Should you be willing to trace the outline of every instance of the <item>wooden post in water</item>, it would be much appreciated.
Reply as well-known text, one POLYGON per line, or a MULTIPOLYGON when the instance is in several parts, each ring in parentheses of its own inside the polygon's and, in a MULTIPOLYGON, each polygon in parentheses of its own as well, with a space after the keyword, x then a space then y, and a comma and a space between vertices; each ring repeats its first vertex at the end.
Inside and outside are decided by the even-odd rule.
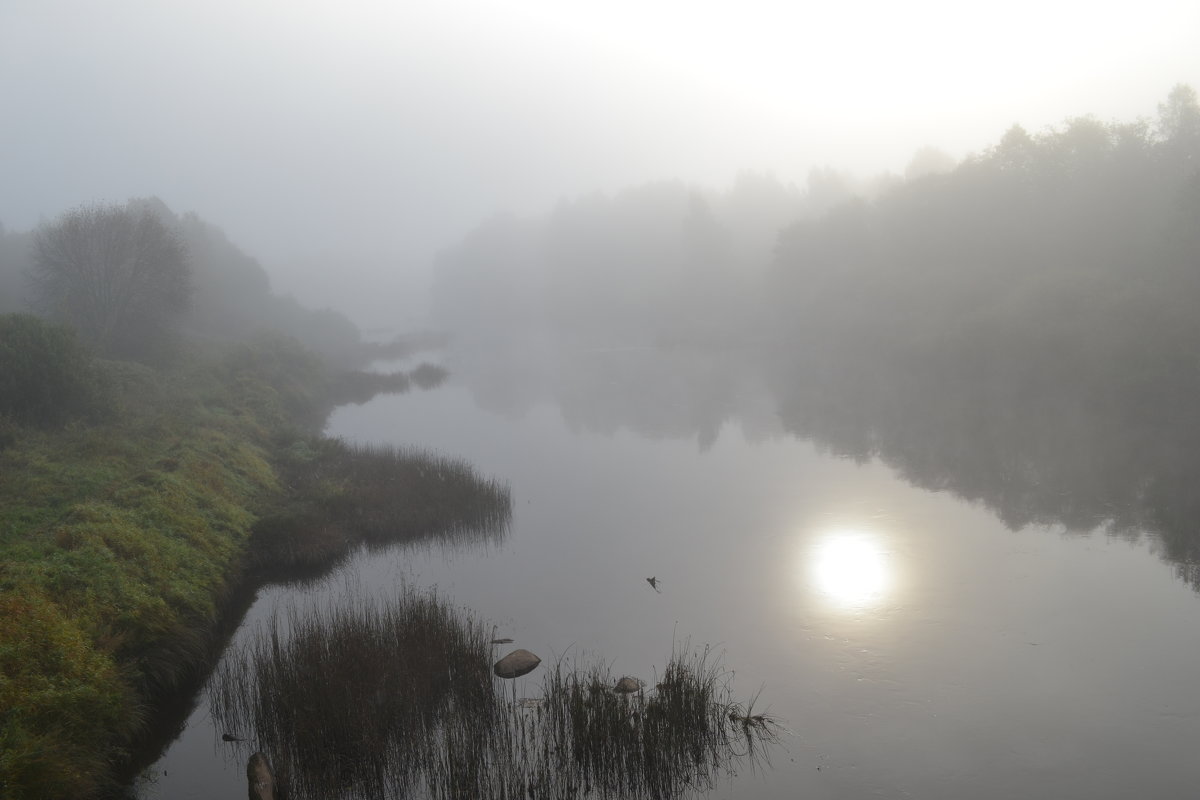
POLYGON ((276 800, 276 788, 273 774, 266 756, 261 752, 255 752, 249 759, 246 770, 249 788, 249 800, 276 800))

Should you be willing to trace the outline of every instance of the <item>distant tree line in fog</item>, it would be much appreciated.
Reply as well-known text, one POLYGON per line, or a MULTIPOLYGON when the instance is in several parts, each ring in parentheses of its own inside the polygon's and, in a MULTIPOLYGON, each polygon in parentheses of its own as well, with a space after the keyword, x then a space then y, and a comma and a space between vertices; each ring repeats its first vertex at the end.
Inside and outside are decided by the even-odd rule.
POLYGON ((182 338, 237 341, 267 330, 288 335, 330 360, 362 360, 363 344, 359 330, 347 317, 335 311, 305 308, 293 299, 273 294, 267 274, 258 262, 233 244, 221 229, 192 213, 177 215, 156 198, 74 208, 31 231, 0 230, 0 312, 35 313, 75 329, 82 344, 101 356, 148 361, 167 359, 182 338))
POLYGON ((753 340, 761 336, 760 314, 774 243, 780 229, 798 218, 812 217, 861 191, 848 176, 827 169, 814 170, 804 191, 765 174, 744 173, 727 192, 707 192, 677 181, 655 183, 609 195, 595 194, 559 204, 549 215, 538 220, 501 216, 484 223, 459 243, 443 251, 436 260, 433 292, 435 321, 461 338, 494 341, 547 330, 583 342, 632 342, 753 340))
MULTIPOLYGON (((845 458, 882 461, 915 485, 985 504, 1012 528, 1039 523, 1136 537, 1149 533, 1186 581, 1200 589, 1200 413, 1200 103, 1190 86, 1172 89, 1153 121, 1107 122, 1084 116, 1034 134, 1014 126, 993 146, 953 166, 927 151, 904 176, 818 200, 822 174, 805 191, 756 177, 724 194, 704 194, 673 183, 565 204, 541 220, 494 220, 442 255, 436 283, 442 317, 464 335, 495 343, 533 326, 558 340, 557 372, 536 389, 558 401, 569 425, 607 432, 623 427, 654 435, 691 436, 706 449, 727 422, 740 421, 746 436, 792 434, 845 458), (738 212, 757 207, 757 229, 740 226, 738 212), (623 350, 610 344, 679 345, 623 350)), ((516 414, 537 400, 535 393, 514 388, 499 361, 473 388, 491 407, 516 414)))
POLYGON ((885 461, 913 484, 986 504, 1013 528, 1039 523, 1137 536, 1149 531, 1186 581, 1200 589, 1200 539, 1196 527, 1200 473, 1200 314, 1200 105, 1193 89, 1178 85, 1160 107, 1157 122, 1103 123, 1085 116, 1034 136, 1015 126, 993 147, 946 174, 906 183, 871 203, 850 203, 819 220, 794 224, 781 238, 771 291, 780 336, 767 373, 785 431, 818 441, 840 455, 885 461))
POLYGON ((89 205, 65 212, 54 223, 41 226, 34 234, 32 268, 26 273, 33 290, 33 305, 51 319, 75 328, 100 355, 144 359, 159 357, 170 351, 180 316, 189 309, 192 286, 188 251, 181 237, 146 205, 136 206, 89 205))
POLYGON ((1200 185, 1200 107, 1190 86, 1172 89, 1154 122, 1107 123, 1085 116, 1033 135, 1014 125, 997 144, 957 164, 933 148, 918 151, 903 178, 886 176, 864 186, 830 170, 814 170, 803 190, 763 175, 743 174, 728 191, 712 193, 671 181, 562 203, 544 218, 494 218, 442 253, 436 264, 434 295, 436 320, 460 336, 493 341, 541 330, 582 343, 746 344, 750 343, 882 353, 972 351, 980 358, 1020 347, 1034 361, 1062 362, 1060 357, 1140 363, 1139 369, 1173 370, 1188 361, 1200 320, 1193 310, 1200 297, 1200 185))
POLYGON ((769 293, 782 339, 818 347, 852 348, 889 356, 942 354, 954 360, 992 361, 1020 352, 1025 369, 1063 372, 1118 363, 1126 380, 1140 380, 1146 370, 1171 372, 1191 365, 1200 328, 1200 162, 1200 110, 1194 90, 1179 85, 1161 106, 1157 123, 1104 123, 1087 116, 1035 135, 1013 126, 997 144, 945 174, 903 183, 872 202, 851 202, 818 219, 798 222, 781 235, 769 293))

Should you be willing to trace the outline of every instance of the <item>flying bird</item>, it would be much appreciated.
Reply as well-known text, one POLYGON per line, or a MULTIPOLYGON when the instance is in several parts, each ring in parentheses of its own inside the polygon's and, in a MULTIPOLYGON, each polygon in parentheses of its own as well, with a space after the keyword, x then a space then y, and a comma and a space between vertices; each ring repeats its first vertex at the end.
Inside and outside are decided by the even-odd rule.
POLYGON ((653 577, 646 578, 646 580, 649 584, 656 592, 661 593, 661 591, 658 587, 658 578, 651 576, 653 577))

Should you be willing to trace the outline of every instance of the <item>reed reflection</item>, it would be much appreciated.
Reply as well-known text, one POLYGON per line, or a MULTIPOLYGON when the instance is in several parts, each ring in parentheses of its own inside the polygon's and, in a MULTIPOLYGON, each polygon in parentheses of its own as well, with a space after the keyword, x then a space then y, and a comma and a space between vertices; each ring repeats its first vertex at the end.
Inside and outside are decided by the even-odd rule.
POLYGON ((540 696, 517 699, 517 684, 492 677, 497 653, 483 623, 446 604, 435 595, 406 588, 399 598, 380 600, 354 595, 326 606, 293 606, 231 652, 216 673, 209 692, 211 714, 227 742, 265 776, 260 781, 279 781, 291 799, 370 800, 417 797, 435 800, 531 798, 561 800, 595 797, 610 800, 670 800, 709 791, 744 768, 769 765, 770 751, 785 731, 778 719, 756 705, 757 694, 744 704, 732 701, 732 676, 712 651, 675 647, 662 673, 650 684, 627 676, 617 679, 604 663, 559 662, 544 669, 540 696))
POLYGON ((881 537, 874 532, 851 528, 837 528, 819 533, 804 553, 805 581, 830 606, 843 611, 861 611, 876 607, 885 602, 893 591, 895 583, 895 567, 881 537))

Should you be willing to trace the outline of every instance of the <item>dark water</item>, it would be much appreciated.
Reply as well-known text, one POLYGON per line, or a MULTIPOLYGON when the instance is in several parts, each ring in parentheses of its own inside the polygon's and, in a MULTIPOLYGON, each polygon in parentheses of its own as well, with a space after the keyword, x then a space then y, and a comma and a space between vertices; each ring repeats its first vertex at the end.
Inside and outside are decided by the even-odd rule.
MULTIPOLYGON (((350 440, 423 446, 457 456, 511 485, 515 511, 508 539, 491 547, 363 554, 316 588, 264 590, 238 636, 265 619, 277 604, 360 589, 390 593, 402 584, 428 586, 497 625, 497 634, 541 655, 600 654, 617 673, 652 679, 679 639, 718 647, 742 697, 763 689, 759 701, 790 728, 768 769, 741 772, 708 796, 736 798, 954 798, 1187 796, 1200 780, 1194 744, 1200 734, 1200 695, 1193 691, 1200 652, 1199 599, 1148 539, 1129 529, 1069 530, 1049 513, 1035 515, 1043 524, 1004 525, 989 494, 959 491, 946 479, 933 492, 903 480, 867 448, 855 460, 831 455, 847 437, 833 430, 819 445, 793 436, 796 418, 752 367, 614 349, 534 354, 519 365, 457 358, 449 384, 434 392, 387 397, 337 411, 329 430, 350 440), (646 584, 657 576, 661 595, 646 584)), ((185 731, 143 782, 143 798, 244 797, 244 764, 218 739, 202 697, 185 731)), ((849 399, 825 414, 852 434, 857 428, 849 399)), ((1066 483, 1039 489, 1044 500, 1075 491, 1066 483)), ((965 451, 983 444, 963 440, 951 446, 965 451)))

